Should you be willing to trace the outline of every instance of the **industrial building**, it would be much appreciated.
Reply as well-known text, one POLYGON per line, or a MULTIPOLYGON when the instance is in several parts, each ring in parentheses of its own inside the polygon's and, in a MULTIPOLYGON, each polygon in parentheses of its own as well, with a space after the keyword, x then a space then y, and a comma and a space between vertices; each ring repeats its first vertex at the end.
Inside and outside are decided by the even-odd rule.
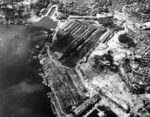
MULTIPOLYGON (((99 41, 100 37, 107 31, 102 27, 98 27, 84 23, 85 22, 75 21, 71 21, 68 23, 60 29, 60 31, 66 33, 66 35, 58 36, 57 36, 58 38, 54 41, 50 47, 50 51, 54 52, 58 52, 62 54, 63 55, 59 58, 58 59, 62 64, 62 65, 73 68, 77 63, 80 60, 86 55, 88 54, 90 50, 94 49, 100 40, 99 41)), ((59 35, 59 31, 58 30, 58 35, 59 35)))

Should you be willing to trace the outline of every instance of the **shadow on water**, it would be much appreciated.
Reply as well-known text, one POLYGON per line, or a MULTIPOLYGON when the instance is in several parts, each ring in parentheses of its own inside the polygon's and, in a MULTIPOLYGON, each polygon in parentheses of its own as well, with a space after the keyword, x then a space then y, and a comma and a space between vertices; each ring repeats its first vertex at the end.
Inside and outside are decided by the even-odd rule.
POLYGON ((120 42, 125 44, 128 45, 129 49, 131 47, 135 47, 136 45, 136 44, 133 39, 125 34, 123 34, 119 36, 119 40, 120 42))
POLYGON ((42 82, 42 78, 39 77, 36 73, 32 71, 28 68, 27 63, 29 61, 30 53, 31 50, 39 40, 43 37, 47 35, 48 34, 44 34, 40 31, 46 28, 55 28, 54 24, 47 19, 39 22, 39 24, 37 23, 32 26, 27 27, 19 25, 10 25, 8 26, 0 24, 0 38, 1 42, 0 51, 0 117, 53 117, 53 115, 50 108, 50 102, 46 95, 50 90, 50 89, 43 85, 42 82), (42 36, 40 35, 43 34, 42 36))
POLYGON ((99 106, 98 109, 104 112, 106 117, 118 117, 116 114, 107 107, 103 106, 99 106))

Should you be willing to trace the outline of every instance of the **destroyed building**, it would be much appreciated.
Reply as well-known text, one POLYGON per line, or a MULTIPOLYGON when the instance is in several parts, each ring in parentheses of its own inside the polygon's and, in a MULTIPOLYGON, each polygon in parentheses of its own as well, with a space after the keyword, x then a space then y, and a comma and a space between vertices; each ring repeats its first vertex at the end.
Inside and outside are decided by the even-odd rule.
MULTIPOLYGON (((68 67, 75 67, 75 66, 79 60, 80 60, 86 55, 93 49, 97 46, 96 45, 102 40, 99 40, 100 38, 106 31, 103 27, 97 27, 90 25, 87 24, 83 22, 75 21, 66 23, 65 26, 60 30, 67 34, 60 37, 56 39, 50 47, 50 51, 54 52, 58 52, 62 54, 62 56, 58 58, 58 61, 62 62, 60 63, 68 67)), ((59 34, 59 31, 58 32, 59 34)))

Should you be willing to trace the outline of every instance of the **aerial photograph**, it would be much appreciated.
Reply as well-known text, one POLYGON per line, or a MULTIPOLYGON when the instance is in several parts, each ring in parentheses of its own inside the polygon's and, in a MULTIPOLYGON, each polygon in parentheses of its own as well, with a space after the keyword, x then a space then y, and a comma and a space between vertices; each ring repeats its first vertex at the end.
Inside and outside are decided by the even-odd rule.
POLYGON ((150 0, 0 0, 0 117, 150 117, 150 0))

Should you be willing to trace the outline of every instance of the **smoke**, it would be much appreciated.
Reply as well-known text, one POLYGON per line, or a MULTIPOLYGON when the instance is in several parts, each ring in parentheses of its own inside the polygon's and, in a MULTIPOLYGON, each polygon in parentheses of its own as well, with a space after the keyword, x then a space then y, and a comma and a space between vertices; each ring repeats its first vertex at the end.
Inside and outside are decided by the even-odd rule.
POLYGON ((24 0, 23 3, 24 4, 30 4, 38 2, 38 0, 24 0))
POLYGON ((32 112, 31 108, 24 107, 26 108, 19 108, 18 112, 16 113, 19 115, 26 115, 28 113, 32 113, 32 112))
MULTIPOLYGON (((33 40, 37 42, 42 37, 38 35, 44 34, 42 33, 44 28, 34 25, 33 27, 18 25, 11 25, 5 26, 7 25, 0 24, 0 41, 1 45, 0 50, 0 117, 40 117, 46 117, 51 116, 50 106, 50 102, 46 94, 50 89, 45 87, 42 83, 42 78, 33 72, 28 70, 27 61, 29 60, 31 49, 36 45, 32 44, 33 40), (27 39, 28 34, 33 37, 31 39, 27 39)), ((39 24, 42 26, 43 22, 39 24)), ((47 22, 45 24, 47 27, 47 22)))
POLYGON ((38 22, 43 18, 36 16, 33 12, 32 10, 31 16, 28 20, 27 18, 27 22, 30 23, 34 23, 38 22))
POLYGON ((20 82, 20 83, 9 88, 9 89, 13 94, 17 94, 24 93, 29 94, 44 90, 44 88, 42 84, 34 83, 28 83, 27 81, 24 81, 20 82))
POLYGON ((0 48, 2 46, 3 42, 3 41, 0 37, 0 48))
MULTIPOLYGON (((34 23, 38 22, 43 18, 36 16, 36 15, 34 11, 32 9, 31 13, 31 17, 27 19, 27 22, 30 23, 34 23)), ((29 5, 37 3, 39 0, 24 0, 22 3, 25 5, 29 5)))

